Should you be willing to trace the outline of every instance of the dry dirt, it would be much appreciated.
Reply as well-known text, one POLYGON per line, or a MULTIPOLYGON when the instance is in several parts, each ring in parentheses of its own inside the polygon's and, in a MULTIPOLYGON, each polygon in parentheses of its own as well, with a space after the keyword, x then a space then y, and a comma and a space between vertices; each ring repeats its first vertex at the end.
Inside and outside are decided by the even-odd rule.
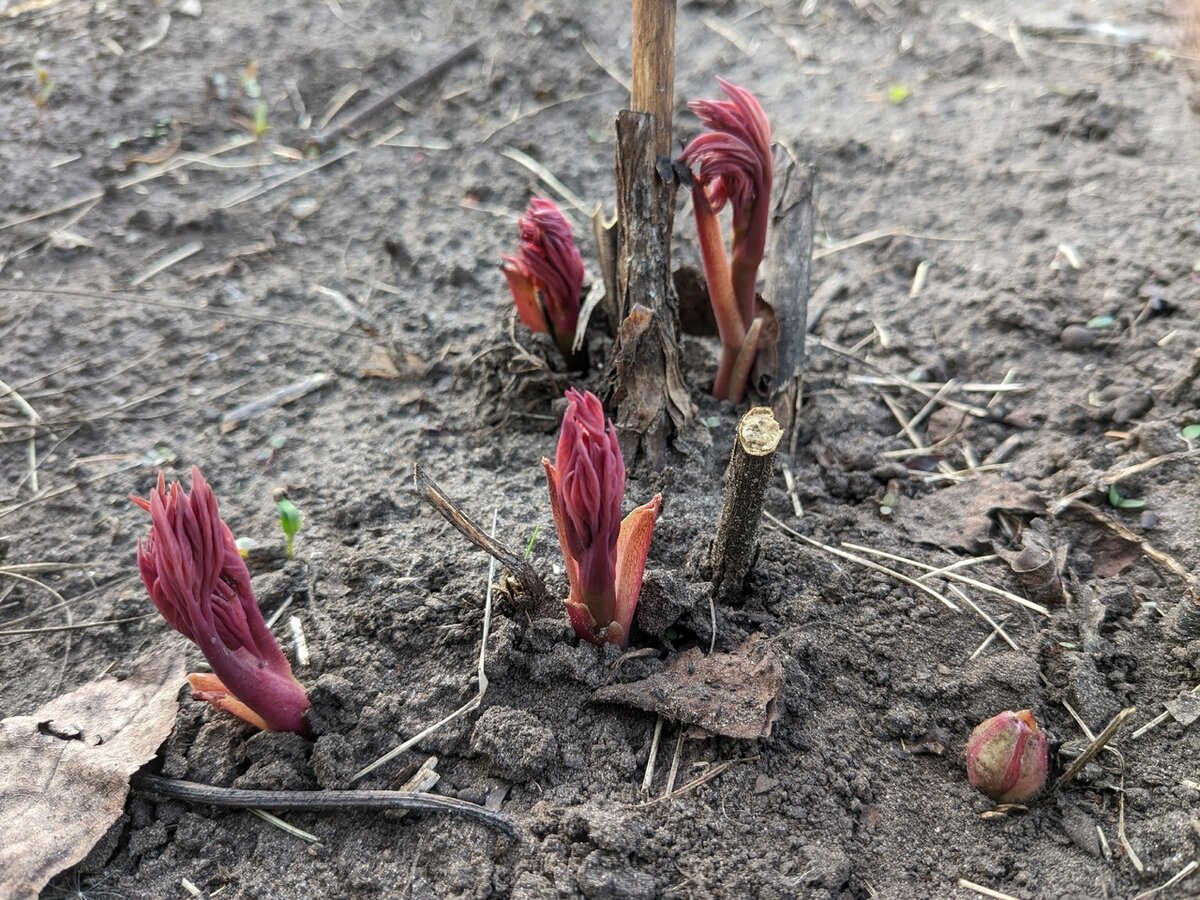
MULTIPOLYGON (((973 897, 960 878, 1018 898, 1132 898, 1183 871, 1200 849, 1200 727, 1172 720, 1132 737, 1200 676, 1200 643, 1174 628, 1184 580, 1111 529, 1118 522, 1190 573, 1199 565, 1196 460, 1174 457, 1121 480, 1119 494, 1145 506, 1115 508, 1095 485, 1104 473, 1190 448, 1179 429, 1200 419, 1200 393, 1183 376, 1200 341, 1200 120, 1189 108, 1179 24, 1164 1, 809 0, 795 3, 683 2, 679 14, 677 135, 696 133, 685 100, 714 94, 717 74, 755 90, 782 138, 820 169, 816 322, 793 472, 801 517, 778 478, 766 507, 789 526, 832 547, 846 541, 940 566, 1012 546, 1015 530, 1034 529, 1063 549, 1069 602, 1045 617, 996 594, 957 584, 1012 637, 976 652, 992 630, 943 580, 930 580, 960 611, 895 579, 766 529, 742 605, 718 611, 718 649, 761 633, 784 664, 778 719, 768 739, 683 739, 675 788, 735 760, 707 782, 662 801, 679 730, 666 723, 648 806, 640 794, 655 716, 590 699, 599 686, 661 671, 673 653, 708 641, 708 607, 693 562, 717 522, 721 476, 738 411, 705 398, 717 351, 711 340, 685 339, 684 360, 701 416, 661 472, 633 471, 629 503, 664 492, 648 592, 676 603, 669 629, 633 636, 650 653, 612 669, 616 654, 576 642, 561 611, 502 604, 491 630, 485 707, 365 779, 362 786, 396 786, 434 753, 444 794, 500 804, 528 834, 519 845, 457 818, 287 815, 320 841, 310 845, 249 814, 131 798, 124 818, 86 863, 48 888, 48 896, 177 897, 184 877, 212 897, 973 897), (1067 706, 1094 732, 1125 706, 1138 707, 1114 745, 1072 785, 1009 817, 980 817, 991 805, 967 785, 961 751, 972 725, 1001 709, 1033 708, 1060 749, 1077 752, 1084 733, 1067 706), (928 398, 873 382, 885 373, 930 383, 983 415, 926 414, 915 432, 940 451, 916 455, 882 396, 911 418, 928 398), (1018 513, 988 515, 997 489, 1022 492, 1018 513), (1096 512, 1051 507, 1077 489, 1096 512), (998 394, 968 388, 1008 380, 1026 389, 998 394)), ((487 563, 418 498, 409 476, 414 459, 512 546, 541 526, 532 561, 565 594, 539 459, 553 449, 558 384, 524 368, 509 339, 509 305, 496 259, 514 243, 513 217, 543 184, 505 153, 512 147, 538 160, 587 204, 613 201, 613 121, 630 52, 625 2, 280 3, 0 1, 0 374, 38 413, 38 494, 31 489, 22 410, 2 398, 2 563, 62 563, 36 578, 62 597, 7 576, 0 583, 0 716, 23 713, 175 636, 152 611, 134 572, 134 545, 146 522, 125 497, 200 464, 237 534, 277 546, 272 490, 285 486, 305 517, 295 562, 254 564, 262 608, 299 617, 307 637, 316 740, 256 733, 186 698, 161 762, 165 774, 228 786, 343 787, 351 773, 473 696, 487 563), (473 40, 479 50, 306 163, 303 149, 348 88, 393 89, 473 40), (320 371, 331 383, 226 433, 219 424, 229 410, 320 371), (269 130, 255 143, 246 67, 253 61, 269 130), (34 61, 54 84, 39 110, 34 61)), ((1026 595, 1004 562, 974 563, 972 577, 1026 595)), ((694 262, 693 228, 680 207, 675 256, 694 262)), ((1200 874, 1158 896, 1198 896, 1200 874)))

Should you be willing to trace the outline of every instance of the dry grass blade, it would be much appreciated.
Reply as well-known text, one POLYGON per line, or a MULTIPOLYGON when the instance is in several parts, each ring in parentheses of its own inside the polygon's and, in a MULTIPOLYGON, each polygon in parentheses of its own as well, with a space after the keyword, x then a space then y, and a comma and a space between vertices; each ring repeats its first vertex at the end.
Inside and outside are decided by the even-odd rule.
POLYGON ((757 755, 753 756, 737 758, 713 764, 700 775, 675 790, 660 797, 638 804, 639 807, 648 807, 680 796, 713 780, 737 763, 757 761, 760 757, 757 755))
MULTIPOLYGON (((15 389, 4 382, 0 380, 0 398, 10 396, 21 411, 28 417, 30 425, 37 426, 41 420, 35 410, 29 404, 15 389)), ((36 448, 36 429, 31 429, 27 444, 29 468, 29 479, 32 492, 36 495, 39 490, 37 470, 38 466, 36 448)))
POLYGON ((960 611, 959 607, 943 595, 914 579, 888 568, 807 537, 792 529, 769 512, 764 511, 763 516, 777 527, 796 539, 836 556, 890 576, 932 597, 953 611, 960 611))
POLYGON ((1116 733, 1124 722, 1136 711, 1136 707, 1127 707, 1119 712, 1080 756, 1075 759, 1055 782, 1051 788, 1055 791, 1062 789, 1100 752, 1116 733))
POLYGON ((588 205, 549 170, 539 162, 523 152, 511 146, 501 151, 502 155, 516 162, 534 174, 544 183, 554 191, 567 203, 584 216, 587 222, 591 221, 594 204, 588 205))
MULTIPOLYGON (((422 740, 464 715, 472 711, 480 706, 488 688, 488 681, 485 670, 488 636, 490 628, 496 559, 493 554, 489 561, 482 633, 477 674, 478 694, 458 709, 399 745, 352 776, 351 783, 356 782, 417 744, 422 740)), ((494 535, 498 512, 494 512, 492 519, 492 531, 494 535)))
POLYGON ((311 844, 320 844, 320 840, 313 834, 290 824, 278 817, 262 809, 252 808, 250 812, 282 831, 311 844))
POLYGON ((1157 887, 1141 893, 1135 896, 1132 900, 1146 900, 1172 887, 1191 876, 1200 866, 1200 862, 1193 860, 1163 884, 1157 887))
POLYGON ((535 602, 540 602, 549 596, 543 580, 534 568, 521 555, 489 535, 454 503, 419 464, 414 464, 414 482, 429 503, 453 526, 477 547, 507 567, 520 584, 523 591, 535 602))
POLYGON ((1005 590, 967 576, 961 575, 947 567, 940 568, 869 547, 843 542, 842 546, 855 550, 888 559, 909 564, 926 571, 932 576, 958 581, 995 595, 1003 597, 1046 617, 1050 617, 1050 611, 1042 605, 1005 590))

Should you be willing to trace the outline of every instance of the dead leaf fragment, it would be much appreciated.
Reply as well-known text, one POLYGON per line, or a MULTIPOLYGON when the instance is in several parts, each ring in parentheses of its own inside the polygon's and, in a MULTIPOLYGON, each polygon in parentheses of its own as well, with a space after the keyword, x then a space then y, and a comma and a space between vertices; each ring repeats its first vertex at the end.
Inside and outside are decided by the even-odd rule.
POLYGON ((993 523, 991 515, 999 511, 1030 515, 1045 513, 1045 504, 1038 496, 1021 485, 994 474, 987 474, 969 479, 916 501, 905 503, 903 517, 897 520, 900 526, 912 540, 937 547, 958 549, 973 553, 989 548, 993 523))
POLYGON ((1047 535, 1029 528, 1022 536, 1024 544, 1019 550, 1010 550, 998 545, 994 547, 995 553, 1007 563, 1031 600, 1045 604, 1060 604, 1066 602, 1066 596, 1061 577, 1066 561, 1067 550, 1066 546, 1052 547, 1047 535))
POLYGON ((782 664, 766 643, 756 634, 731 653, 716 653, 706 656, 697 648, 691 648, 670 661, 664 671, 635 682, 605 686, 595 692, 594 700, 623 704, 658 714, 671 721, 698 726, 708 732, 734 738, 755 739, 769 736, 776 714, 776 701, 783 682, 782 664))
POLYGON ((1200 685, 1188 691, 1181 692, 1177 698, 1164 704, 1165 708, 1175 720, 1186 727, 1200 718, 1200 685))
POLYGON ((152 758, 172 729, 177 711, 177 695, 185 674, 184 655, 180 649, 167 649, 140 658, 125 679, 101 678, 47 703, 32 715, 9 717, 0 722, 0 850, 0 897, 34 897, 53 876, 82 860, 122 813, 131 775, 152 758))

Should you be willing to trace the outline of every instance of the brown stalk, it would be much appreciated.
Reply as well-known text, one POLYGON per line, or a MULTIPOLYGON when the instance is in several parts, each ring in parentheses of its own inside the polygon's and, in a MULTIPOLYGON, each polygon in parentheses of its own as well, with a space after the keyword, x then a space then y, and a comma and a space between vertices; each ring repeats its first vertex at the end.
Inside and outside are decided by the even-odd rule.
POLYGON ((726 479, 723 509, 719 527, 710 555, 715 595, 722 601, 735 600, 741 592, 754 558, 758 531, 766 494, 772 479, 775 455, 784 433, 769 407, 755 407, 748 411, 739 422, 726 479))

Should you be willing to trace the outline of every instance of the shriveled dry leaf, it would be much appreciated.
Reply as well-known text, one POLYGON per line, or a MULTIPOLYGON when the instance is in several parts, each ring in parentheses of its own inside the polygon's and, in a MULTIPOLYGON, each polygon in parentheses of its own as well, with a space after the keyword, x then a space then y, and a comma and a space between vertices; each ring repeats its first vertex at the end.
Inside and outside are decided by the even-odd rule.
POLYGON ((1200 718, 1200 686, 1187 691, 1181 692, 1177 698, 1164 704, 1167 710, 1175 720, 1186 727, 1200 718))
POLYGON ((675 657, 662 672, 638 681, 601 687, 593 696, 598 701, 624 704, 658 714, 669 720, 697 726, 708 732, 735 738, 752 739, 769 736, 776 714, 776 701, 783 682, 782 664, 761 636, 754 635, 732 653, 716 653, 706 656, 697 648, 692 648, 675 657))
POLYGON ((137 661, 126 679, 102 678, 49 702, 32 715, 9 717, 0 722, 0 873, 0 897, 33 897, 56 874, 82 860, 121 814, 129 788, 129 777, 151 758, 170 733, 177 712, 177 695, 185 675, 184 654, 179 648, 154 652, 137 661))
POLYGON ((1022 536, 1024 546, 1017 550, 1010 550, 997 545, 995 551, 1010 567, 1031 600, 1046 604, 1057 604, 1066 602, 1066 595, 1061 577, 1065 567, 1067 550, 1065 546, 1052 547, 1047 535, 1029 528, 1022 536))
POLYGON ((933 546, 977 552, 989 547, 993 522, 990 515, 998 511, 1026 514, 1045 513, 1045 504, 1039 497, 1021 485, 994 474, 985 474, 965 481, 904 505, 902 517, 898 519, 898 524, 912 540, 933 546))

